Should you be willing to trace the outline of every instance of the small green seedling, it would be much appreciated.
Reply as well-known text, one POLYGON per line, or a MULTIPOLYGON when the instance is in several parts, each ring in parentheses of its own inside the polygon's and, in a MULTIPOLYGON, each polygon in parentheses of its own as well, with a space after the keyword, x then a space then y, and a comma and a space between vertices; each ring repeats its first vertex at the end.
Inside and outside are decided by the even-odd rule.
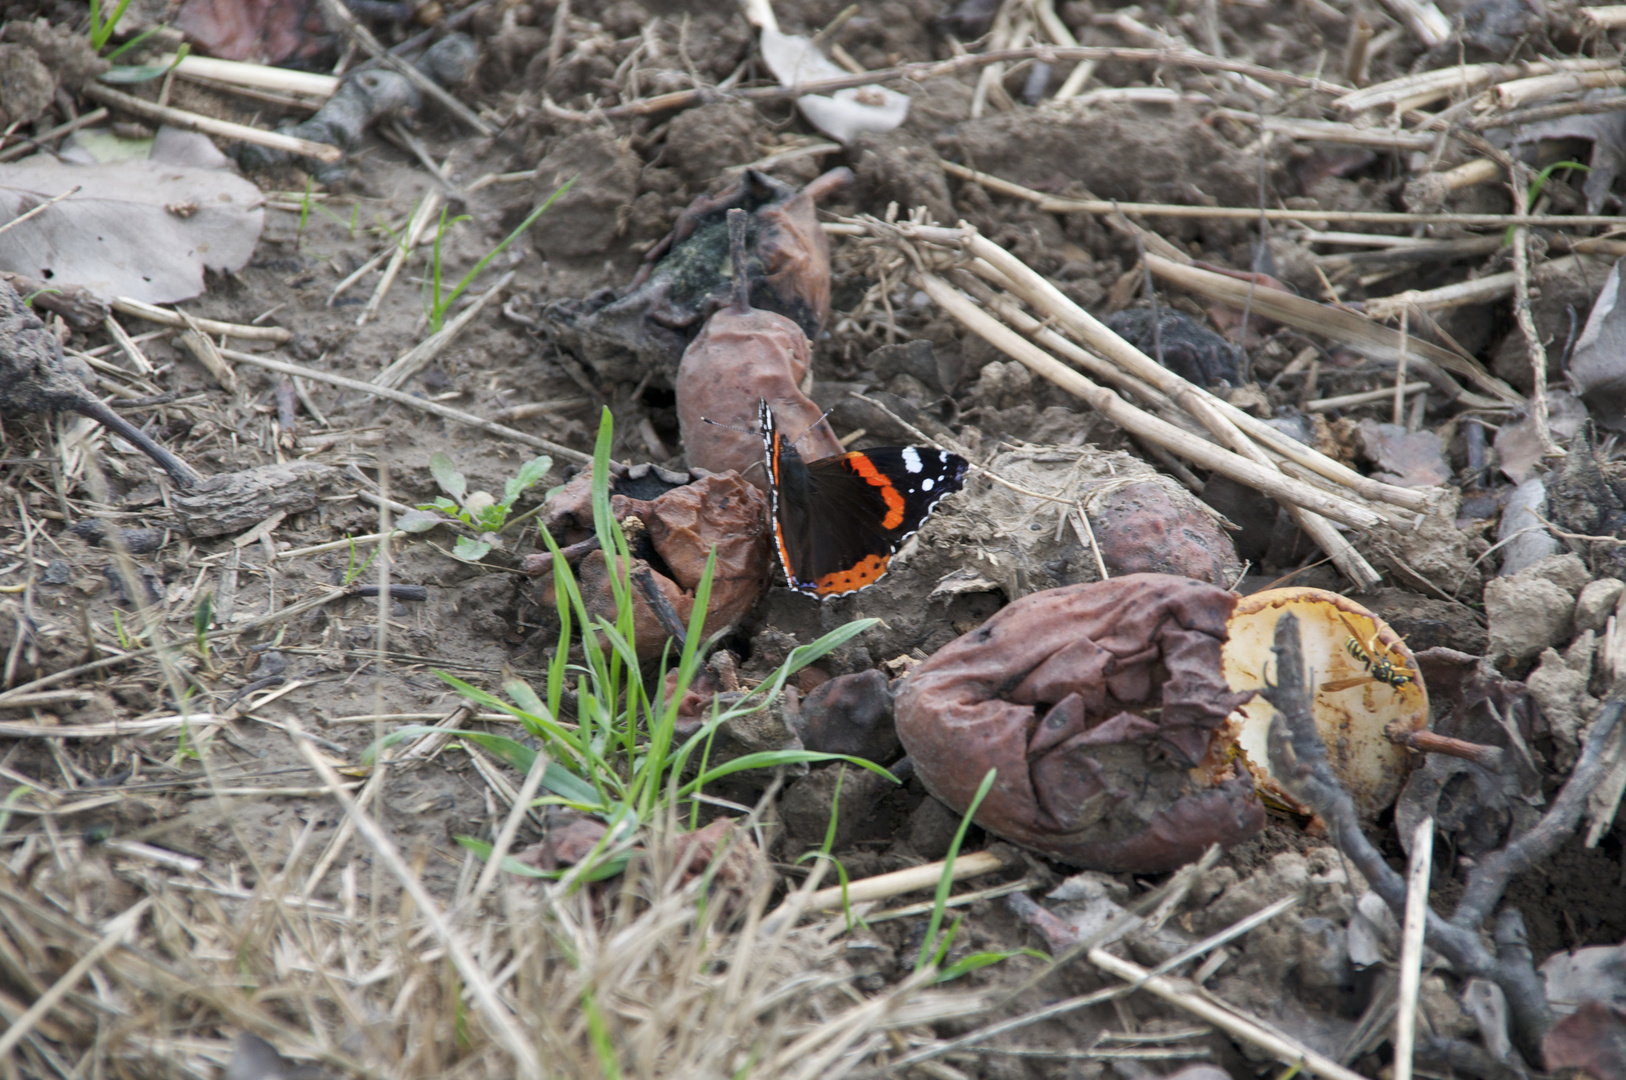
POLYGON ((944 861, 944 867, 937 886, 932 911, 916 963, 916 972, 924 969, 928 963, 940 965, 951 946, 959 926, 958 919, 945 935, 939 933, 953 881, 953 866, 966 833, 978 809, 995 782, 998 770, 990 768, 984 777, 953 838, 944 861))
POLYGON ((364 560, 360 560, 358 550, 353 537, 345 537, 349 543, 349 557, 343 580, 343 586, 348 587, 356 582, 377 559, 381 549, 376 546, 371 555, 364 560))
POLYGON ((120 0, 106 19, 102 19, 102 7, 99 0, 89 0, 89 38, 93 49, 99 53, 110 39, 131 0, 120 0))
MULTIPOLYGON (((1528 191, 1527 206, 1533 206, 1539 198, 1544 188, 1554 173, 1560 170, 1578 170, 1584 172, 1591 172, 1589 165, 1573 161, 1562 161, 1547 165, 1533 179, 1528 191)), ((1504 234, 1504 245, 1512 245, 1517 225, 1510 225, 1504 234)))
MULTIPOLYGON (((368 758, 384 747, 429 731, 454 735, 497 756, 522 774, 528 774, 543 754, 541 804, 561 805, 599 817, 608 825, 603 839, 568 873, 573 883, 596 880, 621 871, 646 826, 698 813, 705 786, 740 771, 840 760, 897 781, 881 767, 862 759, 803 750, 758 751, 715 765, 706 760, 711 739, 727 723, 771 706, 795 673, 877 624, 876 618, 853 621, 793 650, 766 681, 731 703, 713 702, 713 716, 686 737, 678 731, 678 708, 705 658, 704 622, 716 563, 713 552, 697 586, 687 634, 677 657, 663 657, 660 670, 645 678, 634 642, 632 561, 625 534, 611 512, 609 489, 611 416, 603 410, 591 476, 595 534, 618 570, 608 578, 616 609, 614 620, 590 613, 575 576, 553 538, 544 529, 540 535, 552 554, 559 636, 541 692, 518 677, 502 683, 506 699, 441 672, 435 673, 470 703, 510 715, 524 726, 534 745, 490 732, 407 727, 393 732, 368 751, 368 758), (567 688, 571 691, 570 720, 562 718, 567 688)), ((523 865, 509 855, 500 865, 511 873, 536 877, 561 876, 523 865)), ((461 836, 458 842, 484 859, 493 856, 491 843, 461 836)), ((441 482, 461 502, 462 477, 448 474, 441 482)))
POLYGON ((214 614, 212 593, 207 593, 202 596, 194 613, 193 626, 196 644, 206 670, 212 671, 208 634, 214 614))
POLYGON ((441 240, 449 226, 469 219, 464 215, 447 222, 444 209, 440 226, 432 246, 430 276, 426 281, 425 310, 431 334, 441 330, 446 313, 461 294, 495 257, 532 226, 535 222, 555 201, 572 187, 577 178, 572 177, 539 206, 504 239, 472 267, 448 294, 442 295, 441 240))
POLYGON ((297 251, 301 245, 303 236, 310 214, 312 203, 311 197, 312 187, 312 179, 307 177, 304 194, 301 201, 298 225, 296 233, 295 247, 297 251))
POLYGON ((511 523, 508 517, 521 494, 542 480, 552 466, 551 458, 541 455, 522 466, 517 476, 506 481, 503 499, 498 500, 486 491, 468 492, 466 479, 445 451, 438 451, 431 456, 430 466, 437 483, 446 494, 401 517, 398 526, 409 533, 424 532, 450 518, 477 530, 476 538, 459 537, 451 552, 456 558, 475 563, 501 543, 500 532, 511 523))

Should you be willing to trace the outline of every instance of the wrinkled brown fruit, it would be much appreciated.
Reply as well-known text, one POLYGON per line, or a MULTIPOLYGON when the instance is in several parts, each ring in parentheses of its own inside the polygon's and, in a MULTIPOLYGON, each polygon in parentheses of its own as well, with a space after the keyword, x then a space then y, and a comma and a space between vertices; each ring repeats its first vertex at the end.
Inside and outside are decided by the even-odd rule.
POLYGON ((1136 483, 1106 494, 1088 506, 1095 538, 1108 571, 1115 576, 1137 573, 1161 573, 1188 577, 1220 585, 1235 579, 1240 568, 1232 541, 1197 500, 1174 495, 1168 486, 1158 483, 1136 483))
MULTIPOLYGON (((611 493, 611 511, 627 530, 634 563, 632 587, 635 643, 640 660, 653 660, 660 656, 670 635, 642 581, 651 582, 680 624, 687 627, 708 555, 715 546, 716 562, 705 625, 708 635, 742 618, 755 604, 768 584, 767 498, 734 472, 699 478, 645 499, 611 493)), ((551 503, 546 526, 563 547, 591 537, 591 479, 585 472, 564 488, 551 503)), ((575 571, 587 612, 614 622, 617 610, 602 550, 583 553, 575 571)), ((551 578, 542 591, 541 602, 550 607, 555 603, 551 578)), ((551 559, 536 562, 537 573, 551 569, 551 559)))
POLYGON ((1217 587, 1171 575, 1138 574, 1035 593, 1004 608, 979 629, 948 644, 908 677, 897 699, 897 731, 928 791, 964 813, 988 769, 997 768, 999 776, 976 816, 977 823, 996 834, 1075 865, 1107 871, 1160 872, 1193 860, 1211 843, 1234 844, 1256 833, 1265 819, 1247 770, 1236 771, 1213 737, 1231 711, 1252 695, 1230 692, 1221 669, 1221 649, 1236 597, 1217 587))
POLYGON ((815 200, 852 179, 845 168, 825 173, 800 191, 764 173, 748 169, 733 188, 695 200, 679 217, 671 233, 647 253, 644 265, 626 290, 553 303, 545 313, 562 343, 607 379, 634 382, 651 375, 659 385, 671 381, 684 350, 712 314, 729 303, 732 288, 726 218, 729 208, 740 208, 750 212, 748 267, 754 306, 781 315, 810 339, 818 335, 829 313, 829 246, 816 217, 815 200))
POLYGON ((808 460, 841 454, 842 447, 819 407, 798 389, 808 368, 810 345, 800 326, 783 316, 754 308, 742 314, 727 307, 714 313, 683 355, 676 381, 677 407, 683 444, 690 467, 715 472, 735 470, 764 492, 768 487, 762 437, 758 431, 758 400, 767 400, 781 429, 797 441, 797 450, 808 460))

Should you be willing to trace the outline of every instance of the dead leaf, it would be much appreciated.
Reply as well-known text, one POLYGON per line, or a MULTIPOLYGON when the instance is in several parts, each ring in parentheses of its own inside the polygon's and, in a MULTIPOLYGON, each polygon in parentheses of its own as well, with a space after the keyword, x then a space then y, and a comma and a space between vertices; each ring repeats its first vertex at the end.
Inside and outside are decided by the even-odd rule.
POLYGON ((1607 277, 1572 353, 1567 375, 1572 389, 1577 395, 1587 399, 1599 416, 1599 423, 1613 430, 1626 430, 1626 412, 1621 408, 1626 401, 1626 306, 1622 306, 1620 263, 1616 262, 1607 277))
MULTIPOLYGON (((845 143, 865 132, 888 132, 899 126, 907 116, 910 99, 904 94, 876 85, 839 90, 829 95, 804 95, 797 98, 798 107, 811 123, 825 133, 845 143)), ((847 71, 823 55, 808 37, 781 33, 777 28, 764 26, 761 35, 761 50, 764 61, 782 87, 792 87, 810 82, 847 76, 847 71)))
POLYGON ((1444 458, 1442 444, 1438 435, 1430 431, 1409 432, 1403 425, 1380 423, 1367 419, 1360 422, 1358 429, 1363 454, 1380 469, 1374 478, 1393 484, 1409 487, 1425 487, 1441 485, 1451 477, 1451 470, 1444 458))
POLYGON ((255 185, 231 172, 146 161, 127 161, 86 167, 35 158, 0 167, 0 218, 12 219, 77 186, 80 191, 0 235, 0 268, 57 284, 81 286, 102 299, 126 297, 149 303, 172 303, 202 294, 205 268, 235 270, 249 262, 263 227, 263 195, 255 185), (165 207, 196 202, 197 212, 182 218, 165 207))

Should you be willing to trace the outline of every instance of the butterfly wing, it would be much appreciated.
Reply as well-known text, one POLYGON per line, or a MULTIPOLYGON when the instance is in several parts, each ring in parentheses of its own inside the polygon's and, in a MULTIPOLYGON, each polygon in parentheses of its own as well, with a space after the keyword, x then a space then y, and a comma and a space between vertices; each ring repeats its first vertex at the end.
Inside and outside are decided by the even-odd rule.
POLYGON ((884 575, 895 552, 919 528, 942 498, 963 486, 966 461, 956 455, 927 448, 895 447, 848 453, 798 465, 806 480, 799 488, 782 464, 781 473, 789 482, 777 499, 781 538, 781 555, 792 587, 825 599, 850 594, 875 583, 884 575))

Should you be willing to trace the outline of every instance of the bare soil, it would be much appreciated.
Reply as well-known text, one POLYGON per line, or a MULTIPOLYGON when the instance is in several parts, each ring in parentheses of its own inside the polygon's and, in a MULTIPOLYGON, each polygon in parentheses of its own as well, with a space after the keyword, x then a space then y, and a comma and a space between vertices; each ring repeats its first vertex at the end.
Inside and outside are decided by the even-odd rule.
MULTIPOLYGON (((635 46, 682 58, 642 67, 755 77, 750 29, 730 5, 679 0, 573 0, 558 64, 547 62, 555 5, 493 3, 470 24, 483 53, 479 85, 467 94, 505 122, 498 138, 478 138, 431 108, 413 126, 458 189, 440 254, 455 281, 565 178, 577 184, 470 291, 512 269, 513 285, 404 389, 482 416, 540 401, 546 410, 505 423, 588 453, 601 406, 615 416, 615 458, 684 467, 672 388, 663 378, 607 382, 556 346, 538 316, 549 302, 625 285, 686 204, 728 182, 741 166, 808 143, 813 132, 789 104, 724 101, 612 122, 569 118, 624 83, 635 46), (506 177, 468 194, 469 182, 490 173, 506 177)), ((295 720, 352 768, 381 731, 449 716, 461 703, 436 670, 494 689, 508 672, 540 681, 551 643, 547 616, 516 564, 538 547, 530 535, 476 566, 451 557, 443 532, 391 545, 388 579, 426 588, 423 601, 388 601, 382 642, 375 598, 343 599, 179 660, 192 710, 237 714, 208 743, 209 768, 173 734, 88 740, 0 739, 5 782, 48 794, 54 815, 13 817, 12 829, 48 822, 76 859, 107 860, 106 838, 142 841, 201 861, 201 873, 225 881, 286 852, 302 831, 319 851, 342 824, 283 730, 295 720), (259 706, 275 683, 248 692, 275 653, 294 688, 259 706)), ((1002 83, 1015 108, 971 116, 975 74, 910 85, 911 116, 899 130, 764 167, 794 184, 845 163, 857 180, 820 207, 826 218, 923 206, 939 222, 969 221, 1103 318, 1135 295, 1136 246, 1094 215, 1047 213, 945 174, 938 156, 1050 194, 1192 204, 1394 209, 1409 166, 1395 155, 1268 139, 1210 104, 1249 108, 1231 81, 1169 66, 1160 83, 1210 100, 1042 111, 1020 103, 1032 64, 1021 64, 1002 83)), ((379 508, 356 497, 355 469, 388 498, 414 506, 438 495, 428 458, 445 450, 477 489, 497 492, 535 452, 399 405, 312 382, 306 389, 326 423, 302 408, 291 433, 277 425, 276 376, 238 364, 234 395, 164 333, 139 341, 159 387, 178 396, 145 412, 147 430, 207 475, 302 459, 338 469, 316 510, 287 517, 263 541, 197 540, 173 529, 159 550, 135 555, 170 640, 184 643, 205 595, 220 629, 274 612, 327 585, 377 580, 370 545, 306 556, 289 552, 380 529, 379 508)), ((183 306, 192 316, 287 327, 294 339, 276 355, 365 381, 426 336, 420 264, 413 263, 370 322, 356 323, 376 276, 332 300, 333 286, 386 244, 375 225, 398 231, 434 180, 411 154, 376 134, 346 157, 347 182, 308 215, 296 208, 308 178, 292 165, 250 176, 276 200, 253 261, 183 306)), ((71 526, 94 516, 126 528, 170 525, 159 471, 119 442, 102 443, 99 470, 60 445, 76 418, 7 417, 0 508, 8 566, 0 638, 8 687, 94 659, 136 628, 112 552, 78 538, 71 526)), ((831 328, 814 345, 815 394, 842 437, 866 425, 837 390, 860 384, 906 402, 983 456, 1009 441, 1145 453, 1139 445, 1058 388, 1028 377, 905 287, 878 304, 846 238, 834 236, 831 328), (876 363, 877 349, 901 341, 929 341, 944 385, 876 363)), ((887 586, 824 605, 776 588, 727 642, 748 669, 853 618, 892 613, 902 595, 936 613, 928 623, 891 626, 831 657, 807 683, 938 649, 1015 596, 981 591, 926 606, 936 576, 904 565, 887 586)), ((371 810, 442 896, 468 871, 456 835, 491 836, 505 815, 470 754, 457 748, 388 778, 371 810)), ((1626 939, 1626 840, 1619 825, 1591 850, 1577 840, 1518 880, 1509 898, 1526 913, 1535 956, 1626 939)), ((1356 6, 1263 2, 1220 5, 1219 37, 1230 54, 1302 74, 1339 62, 1356 6)), ((853 879, 942 856, 955 822, 915 781, 842 816, 838 854, 853 879)), ((175 691, 156 664, 94 672, 61 685, 80 694, 8 714, 10 722, 100 726, 173 711, 175 691)), ((1260 251, 1253 223, 1173 219, 1151 222, 1169 240, 1208 264, 1266 270, 1307 296, 1321 295, 1310 245, 1278 230, 1260 251)), ((868 68, 950 56, 935 0, 864 0, 831 39, 868 68)), ((1476 593, 1446 601, 1398 577, 1361 599, 1421 649, 1439 645, 1479 655, 1487 646, 1476 593)), ((1229 507, 1250 591, 1292 573, 1294 583, 1347 588, 1307 542, 1272 528, 1275 508, 1248 497, 1229 507)), ((1175 1026, 1178 1015, 1134 998, 1032 1027, 1005 1045, 1054 1050, 1086 1045, 1105 1027, 1175 1026)), ((1260 836, 1230 851, 1197 891, 1208 899, 1293 852, 1324 859, 1327 840, 1276 816, 1260 836)), ((1059 9, 1084 43, 1141 45, 1108 18, 1133 12, 1149 26, 1203 41, 1203 4, 1128 10, 1070 2, 1059 9)), ((775 859, 784 869, 823 837, 833 777, 818 771, 788 780, 775 859)), ((967 1076, 1154 1076, 1173 1066, 979 1055, 950 1059, 967 1076)), ((1302 373, 1274 382, 1307 339, 1275 328, 1248 350, 1267 414, 1301 399, 1302 373)), ((954 954, 1038 943, 997 900, 972 904, 954 954)), ((1440 325, 1477 356, 1492 357, 1513 328, 1505 303, 1444 313, 1440 325)), ((920 918, 879 923, 869 937, 874 981, 906 975, 925 925, 920 918)), ((1246 938, 1232 969, 1277 981, 1245 1003, 1262 1008, 1306 985, 1263 936, 1246 938)), ((210 115, 271 125, 280 110, 177 79, 171 103, 210 115)), ((1320 363, 1316 397, 1389 386, 1393 373, 1339 353, 1320 363)), ((343 859, 362 902, 396 905, 395 888, 356 846, 343 859)), ((1010 1014, 1101 985, 1079 966, 1017 996, 1010 1014)), ((817 32, 841 11, 843 0, 778 5, 786 32, 817 32)), ((1372 82, 1407 71, 1424 53, 1405 33, 1373 62, 1372 82)), ((1458 279, 1464 266, 1405 271, 1373 287, 1384 295, 1458 279)), ((1039 964, 1022 956, 968 976, 970 986, 1018 986, 1039 964)), ((1235 1077, 1278 1072, 1214 1036, 1205 1043, 1235 1077)), ((1425 426, 1445 429, 1448 462, 1461 471, 1464 434, 1435 398, 1425 426)), ((1146 65, 1106 61, 1092 86, 1145 85, 1146 65)), ((1321 1011, 1343 1032, 1365 1004, 1354 989, 1321 1011)), ((1473 555, 1488 549, 1494 510, 1464 520, 1473 555)), ((1071 869, 1034 860, 1029 874, 1054 883, 1071 869)), ((726 796, 749 803, 766 780, 731 784, 726 796)), ((1404 867, 1388 817, 1372 826, 1404 867)), ((1501 188, 1472 195, 1494 211, 1509 205, 1501 188)), ((1355 1063, 1368 1076, 1387 1066, 1387 1049, 1355 1063)), ((856 446, 899 442, 898 434, 869 429, 856 446)), ((1310 913, 1348 918, 1343 894, 1310 913)), ((1201 305, 1173 295, 1161 301, 1204 320, 1201 305)), ((76 350, 108 345, 100 332, 72 337, 76 350)), ((1387 402, 1343 413, 1387 420, 1387 402)), ((1130 894, 1157 882, 1119 875, 1130 894)), ((31 5, 10 3, 7 19, 35 13, 31 5)), ((558 461, 548 487, 575 471, 558 461)), ((1442 871, 1438 903, 1456 887, 1442 871)), ((1388 16, 1359 8, 1381 31, 1388 16)))

